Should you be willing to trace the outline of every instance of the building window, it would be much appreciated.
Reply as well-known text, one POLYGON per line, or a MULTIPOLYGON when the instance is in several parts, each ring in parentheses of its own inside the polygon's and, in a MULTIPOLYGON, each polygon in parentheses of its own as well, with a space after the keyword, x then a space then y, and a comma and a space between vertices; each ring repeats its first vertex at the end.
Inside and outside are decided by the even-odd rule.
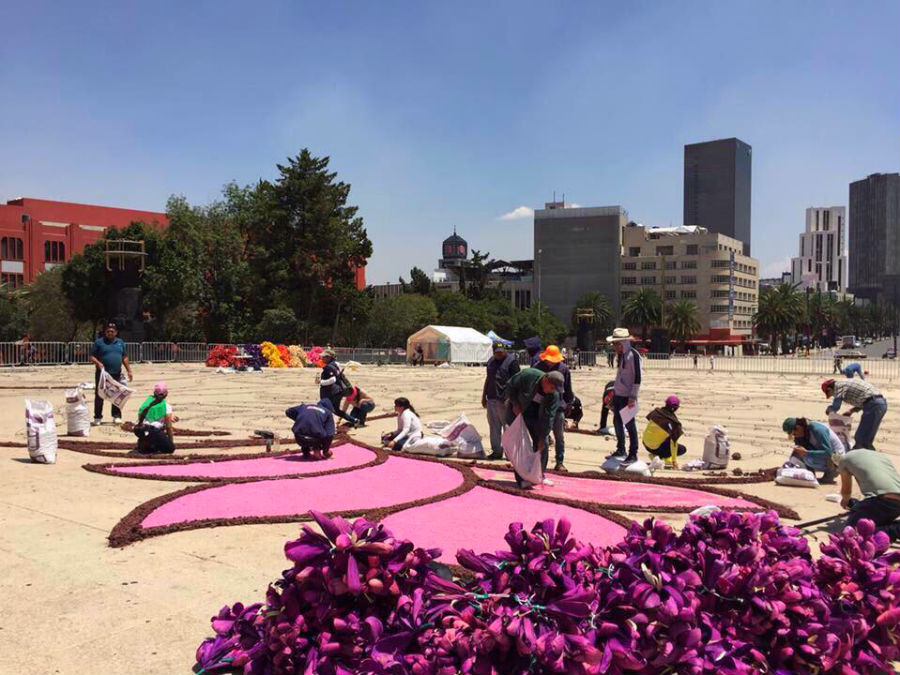
POLYGON ((24 275, 20 274, 12 274, 4 273, 0 275, 0 284, 2 284, 6 290, 11 290, 20 287, 24 285, 24 275))
MULTIPOLYGON (((711 283, 730 283, 730 276, 726 275, 715 275, 711 277, 711 283)), ((736 283, 740 284, 741 280, 736 278, 736 283)))
POLYGON ((686 299, 696 299, 696 291, 692 290, 682 290, 680 293, 681 298, 686 299))
POLYGON ((641 277, 641 284, 644 285, 655 285, 656 283, 656 277, 654 276, 645 276, 641 277))
POLYGON ((7 260, 19 261, 23 260, 23 243, 21 238, 13 237, 2 237, 0 240, 0 259, 7 260))
POLYGON ((683 261, 681 265, 681 269, 696 269, 697 267, 697 262, 695 261, 683 261))
POLYGON ((697 255, 700 247, 696 244, 688 244, 686 247, 686 255, 697 255))
POLYGON ((697 277, 693 275, 681 275, 681 284, 697 284, 697 277))
POLYGON ((673 270, 677 268, 677 262, 675 261, 666 261, 665 264, 665 269, 668 270, 673 270))
POLYGON ((730 295, 728 290, 712 290, 710 293, 710 297, 715 298, 726 298, 730 295))
POLYGON ((641 248, 639 247, 629 247, 629 257, 639 257, 641 254, 641 248))
POLYGON ((712 268, 729 268, 730 260, 714 260, 710 262, 712 268))
POLYGON ((728 314, 728 305, 712 305, 710 308, 710 312, 713 314, 728 314))
POLYGON ((622 269, 625 270, 636 270, 637 268, 637 264, 633 262, 626 262, 622 264, 622 269))
POLYGON ((665 295, 665 299, 669 300, 674 299, 676 298, 677 292, 673 290, 666 290, 665 295))
POLYGON ((641 269, 644 270, 655 270, 656 268, 656 262, 651 261, 649 262, 642 262, 641 265, 641 269))
POLYGON ((656 246, 656 255, 661 256, 674 255, 674 247, 670 245, 668 246, 656 246))
POLYGON ((665 283, 668 284, 676 284, 677 280, 676 276, 666 276, 665 279, 665 283))
POLYGON ((44 262, 57 263, 65 261, 65 246, 64 242, 56 241, 45 241, 44 248, 44 262))
POLYGON ((621 284, 624 285, 636 285, 637 281, 637 277, 623 277, 621 280, 621 284))

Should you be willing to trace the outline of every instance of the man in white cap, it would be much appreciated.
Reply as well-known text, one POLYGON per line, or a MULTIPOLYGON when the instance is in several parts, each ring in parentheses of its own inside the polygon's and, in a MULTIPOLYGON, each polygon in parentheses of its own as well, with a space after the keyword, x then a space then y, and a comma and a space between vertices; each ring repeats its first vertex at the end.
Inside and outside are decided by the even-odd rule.
POLYGON ((640 354, 631 344, 632 337, 627 328, 616 328, 606 340, 613 344, 617 354, 617 365, 613 400, 614 420, 617 442, 617 450, 611 457, 622 460, 623 465, 637 462, 638 442, 638 433, 635 419, 638 410, 634 410, 628 423, 624 424, 621 416, 622 410, 636 408, 639 391, 642 379, 642 367, 640 354), (626 457, 625 446, 625 434, 627 429, 629 440, 629 449, 626 457))

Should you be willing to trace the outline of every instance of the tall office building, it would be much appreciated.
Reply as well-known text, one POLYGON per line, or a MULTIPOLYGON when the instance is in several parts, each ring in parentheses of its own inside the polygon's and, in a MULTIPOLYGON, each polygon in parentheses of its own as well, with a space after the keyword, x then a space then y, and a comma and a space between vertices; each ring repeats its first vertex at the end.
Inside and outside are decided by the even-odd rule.
POLYGON ((845 208, 841 206, 833 207, 813 207, 806 209, 806 221, 805 232, 800 234, 799 256, 792 258, 791 273, 791 282, 800 285, 802 291, 809 288, 817 292, 835 292, 842 295, 847 289, 847 261, 845 243, 845 208))
POLYGON ((568 325, 576 302, 583 293, 599 291, 607 296, 617 315, 619 308, 619 270, 623 232, 628 219, 627 211, 620 206, 573 208, 560 201, 545 204, 545 209, 535 211, 534 218, 534 298, 546 305, 553 314, 568 325))
POLYGON ((849 255, 849 289, 855 296, 879 303, 888 303, 900 308, 900 173, 884 174, 877 173, 850 184, 849 255))
POLYGON ((683 224, 705 227, 708 231, 722 234, 742 242, 744 255, 750 256, 751 246, 751 146, 736 138, 731 138, 687 145, 684 148, 684 181, 683 224))

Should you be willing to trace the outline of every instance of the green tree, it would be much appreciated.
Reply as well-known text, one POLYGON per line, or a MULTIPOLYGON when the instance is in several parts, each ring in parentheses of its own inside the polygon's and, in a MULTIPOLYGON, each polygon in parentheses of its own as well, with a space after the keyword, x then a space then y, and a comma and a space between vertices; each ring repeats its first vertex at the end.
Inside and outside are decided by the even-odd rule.
POLYGON ((802 320, 805 315, 805 300, 797 290, 798 285, 793 285, 789 283, 782 283, 777 286, 764 289, 760 295, 758 309, 753 318, 754 324, 760 334, 771 336, 771 341, 773 353, 777 353, 779 342, 779 337, 786 338, 790 332, 796 328, 798 320, 802 320))
POLYGON ((526 339, 533 336, 539 336, 543 344, 558 344, 565 338, 567 331, 565 324, 554 315, 541 302, 536 302, 526 311, 518 311, 518 328, 515 341, 521 343, 526 339))
POLYGON ((408 286, 408 292, 415 293, 421 295, 429 295, 434 291, 434 286, 432 282, 424 271, 417 267, 413 267, 410 271, 410 282, 408 286))
POLYGON ((487 252, 483 253, 478 250, 472 250, 472 258, 465 264, 467 281, 466 293, 472 300, 484 300, 487 296, 487 290, 486 285, 490 274, 496 267, 497 261, 488 257, 491 255, 487 252))
POLYGON ((264 310, 262 318, 255 330, 254 341, 260 342, 265 340, 283 344, 296 344, 299 340, 298 320, 291 308, 281 307, 264 310))
POLYGON ((586 292, 577 300, 571 316, 571 330, 578 332, 580 325, 580 321, 577 315, 580 310, 589 310, 593 312, 593 318, 588 321, 590 328, 590 335, 586 342, 593 347, 594 342, 601 335, 607 335, 612 325, 613 310, 609 300, 601 291, 586 292))
POLYGON ((691 337, 699 332, 701 327, 697 317, 698 311, 696 305, 686 300, 681 300, 669 306, 666 310, 666 327, 670 334, 671 338, 682 343, 682 350, 686 348, 686 343, 691 337))
POLYGON ((19 340, 28 329, 28 316, 26 308, 20 297, 5 284, 0 284, 0 341, 7 342, 19 340))
POLYGON ((440 293, 435 295, 435 302, 439 317, 438 321, 442 325, 470 327, 482 332, 489 330, 492 326, 491 318, 485 304, 471 299, 461 293, 440 293))
POLYGON ((71 303, 63 290, 62 280, 64 267, 56 267, 39 274, 35 281, 18 290, 19 296, 27 310, 29 319, 29 332, 33 340, 42 341, 58 341, 67 342, 74 341, 78 336, 80 326, 84 337, 89 337, 92 331, 90 325, 80 324, 75 318, 71 303))
POLYGON ((405 346, 408 337, 425 326, 437 323, 438 313, 432 298, 414 294, 404 294, 374 302, 369 323, 369 340, 374 347, 392 347, 405 346))
POLYGON ((662 309, 662 302, 659 295, 652 288, 641 288, 626 300, 623 310, 623 318, 626 323, 632 326, 639 326, 642 343, 646 339, 649 328, 660 324, 662 309))

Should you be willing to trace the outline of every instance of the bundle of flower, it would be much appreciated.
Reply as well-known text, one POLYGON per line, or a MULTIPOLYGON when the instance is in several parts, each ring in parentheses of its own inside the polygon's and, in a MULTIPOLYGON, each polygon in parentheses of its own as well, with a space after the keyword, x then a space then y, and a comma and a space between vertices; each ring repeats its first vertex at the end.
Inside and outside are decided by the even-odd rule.
POLYGON ((296 345, 292 345, 288 347, 290 355, 290 367, 305 367, 308 362, 306 352, 300 347, 296 345))
POLYGON ((324 349, 319 346, 313 346, 307 353, 307 360, 309 365, 322 366, 322 360, 321 356, 324 349))
POLYGON ((287 346, 282 344, 278 344, 277 349, 281 360, 285 367, 291 367, 291 355, 287 346))
POLYGON ((205 365, 211 367, 233 367, 235 364, 235 357, 238 353, 238 349, 234 346, 218 345, 213 347, 209 350, 205 365))
POLYGON ((457 561, 475 578, 452 581, 434 570, 435 551, 424 551, 363 519, 352 524, 313 513, 323 533, 305 527, 299 540, 286 543, 286 556, 295 563, 268 592, 265 604, 226 606, 212 622, 216 636, 203 642, 197 652, 197 667, 210 671, 336 675, 355 673, 412 675, 564 673, 649 675, 660 673, 748 675, 808 673, 823 675, 871 675, 890 671, 890 661, 900 658, 900 552, 889 550, 889 539, 865 521, 857 530, 848 528, 822 546, 822 557, 814 562, 801 531, 780 525, 775 514, 749 514, 722 511, 690 521, 680 534, 654 519, 633 526, 622 544, 602 549, 573 540, 567 520, 539 522, 530 532, 515 523, 505 535, 509 550, 487 555, 460 550, 457 561))
POLYGON ((246 356, 245 364, 248 369, 259 370, 267 365, 267 360, 262 354, 260 345, 251 343, 248 343, 240 346, 246 356))
POLYGON ((267 363, 270 368, 283 368, 287 366, 282 359, 278 348, 276 345, 268 341, 263 341, 260 345, 261 352, 267 363))

